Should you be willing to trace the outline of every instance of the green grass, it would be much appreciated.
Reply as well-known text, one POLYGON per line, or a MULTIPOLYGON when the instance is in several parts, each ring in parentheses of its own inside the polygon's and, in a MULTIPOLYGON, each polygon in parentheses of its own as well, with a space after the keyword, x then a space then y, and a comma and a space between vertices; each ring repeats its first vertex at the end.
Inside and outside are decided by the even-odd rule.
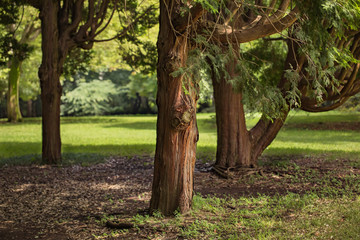
POLYGON ((183 239, 257 239, 261 240, 280 239, 336 239, 340 240, 349 239, 360 239, 360 229, 358 226, 360 219, 360 198, 353 199, 346 196, 339 198, 320 198, 314 194, 301 195, 290 193, 283 196, 262 196, 250 198, 241 197, 236 199, 231 197, 225 198, 194 196, 193 203, 193 209, 190 215, 184 216, 178 215, 174 218, 165 218, 158 214, 152 217, 147 215, 143 216, 138 215, 134 217, 132 221, 140 226, 153 226, 155 232, 164 232, 159 238, 166 237, 167 235, 166 229, 170 229, 183 239))
MULTIPOLYGON (((61 129, 62 149, 65 163, 76 163, 89 160, 90 163, 99 161, 107 156, 114 155, 130 156, 135 155, 154 155, 156 140, 156 116, 115 116, 93 117, 64 117, 61 121, 61 129)), ((313 130, 290 128, 285 127, 280 132, 275 140, 265 152, 265 154, 276 155, 308 154, 313 155, 326 153, 334 157, 347 157, 360 158, 360 133, 355 131, 313 130)), ((0 165, 5 163, 22 164, 39 162, 41 150, 41 118, 29 118, 22 123, 14 124, 6 123, 5 119, 0 119, 0 165)), ((198 114, 197 118, 200 134, 200 139, 198 143, 198 157, 210 161, 214 160, 216 149, 216 128, 214 114, 198 114)), ((301 112, 292 112, 286 123, 307 123, 332 122, 343 122, 360 121, 360 113, 351 113, 335 112, 315 114, 309 114, 301 112)), ((253 126, 257 120, 256 116, 248 120, 248 127, 253 126)))

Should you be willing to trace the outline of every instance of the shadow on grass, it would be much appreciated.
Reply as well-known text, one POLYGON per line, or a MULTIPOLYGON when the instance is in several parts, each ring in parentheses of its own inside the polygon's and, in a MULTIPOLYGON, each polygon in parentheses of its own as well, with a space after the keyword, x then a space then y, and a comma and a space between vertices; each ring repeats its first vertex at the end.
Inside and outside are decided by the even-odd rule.
MULTIPOLYGON (((62 144, 62 150, 63 164, 68 165, 78 164, 89 165, 103 162, 108 157, 112 155, 123 156, 150 155, 154 155, 155 149, 155 144, 128 144, 117 145, 113 144, 103 145, 82 145, 62 144)), ((0 167, 4 165, 22 165, 41 164, 41 142, 1 142, 0 153, 0 167)))
MULTIPOLYGON (((118 145, 114 144, 102 145, 81 145, 63 144, 63 165, 70 165, 76 164, 87 165, 91 165, 105 161, 108 156, 153 156, 155 152, 155 144, 124 144, 118 145)), ((22 165, 41 164, 41 143, 27 142, 2 142, 0 149, 0 167, 6 165, 22 165)), ((308 148, 300 148, 272 147, 265 151, 265 155, 289 156, 300 155, 328 155, 330 159, 333 158, 353 158, 360 159, 360 149, 355 151, 329 150, 319 150, 308 148)), ((216 147, 199 146, 197 149, 197 159, 204 162, 212 162, 215 160, 216 152, 216 147)))
POLYGON ((290 115, 287 120, 287 123, 292 124, 299 123, 303 124, 308 123, 331 122, 356 122, 360 120, 360 114, 358 113, 347 113, 341 112, 343 113, 336 112, 338 113, 330 114, 313 114, 299 115, 301 114, 290 115))
POLYGON ((156 121, 142 121, 138 122, 134 122, 128 123, 130 122, 124 123, 120 123, 109 125, 104 126, 104 128, 125 128, 129 129, 146 130, 156 130, 156 121))
POLYGON ((360 134, 354 131, 350 131, 318 130, 316 132, 313 130, 301 130, 301 131, 294 129, 285 129, 280 132, 278 136, 276 137, 275 141, 292 142, 297 143, 310 143, 319 144, 317 143, 326 144, 333 144, 337 142, 360 142, 360 134))
POLYGON ((287 148, 275 147, 271 147, 264 152, 264 155, 276 155, 280 157, 280 156, 284 156, 284 157, 297 155, 301 156, 308 155, 327 155, 331 158, 335 157, 336 158, 356 158, 360 159, 360 149, 355 151, 330 150, 320 150, 308 148, 287 148))

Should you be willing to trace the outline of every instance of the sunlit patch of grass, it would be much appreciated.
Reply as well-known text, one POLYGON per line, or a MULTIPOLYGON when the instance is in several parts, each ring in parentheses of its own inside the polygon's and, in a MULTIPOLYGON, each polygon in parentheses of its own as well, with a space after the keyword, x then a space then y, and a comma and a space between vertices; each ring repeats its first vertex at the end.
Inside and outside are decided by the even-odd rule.
MULTIPOLYGON (((70 163, 86 162, 87 155, 98 156, 96 161, 92 157, 88 158, 90 162, 97 162, 111 155, 131 156, 136 155, 154 155, 156 142, 156 115, 137 115, 135 116, 114 116, 92 117, 61 117, 61 129, 62 149, 64 156, 74 154, 74 159, 68 158, 70 163), (81 161, 80 156, 84 156, 86 158, 81 161)), ((264 154, 277 155, 283 155, 308 154, 315 155, 327 153, 336 157, 340 156, 355 159, 360 159, 360 134, 356 131, 316 130, 288 128, 284 127, 280 132, 275 140, 264 154)), ((14 158, 13 163, 20 164, 38 163, 36 159, 41 153, 41 118, 25 118, 23 123, 12 124, 6 123, 4 119, 0 120, 0 166, 14 158)), ((217 137, 216 130, 215 113, 197 114, 200 137, 197 146, 197 157, 205 161, 212 162, 215 158, 217 137)), ((292 112, 287 120, 288 123, 346 122, 360 122, 360 113, 342 113, 336 112, 316 114, 310 114, 302 112, 292 112)), ((252 115, 249 121, 249 127, 253 126, 258 119, 259 115, 252 115)))
MULTIPOLYGON (((195 195, 193 201, 193 209, 190 214, 185 215, 177 214, 173 217, 165 217, 160 214, 151 215, 136 215, 131 221, 140 228, 144 229, 152 229, 152 233, 163 232, 164 236, 170 232, 178 238, 185 239, 358 239, 360 236, 360 228, 357 227, 360 220, 360 198, 351 198, 344 196, 341 198, 322 198, 313 193, 302 195, 290 193, 285 195, 272 197, 266 196, 261 196, 249 198, 244 197, 236 199, 231 197, 223 198, 195 195)), ((150 232, 149 237, 152 236, 150 232)))

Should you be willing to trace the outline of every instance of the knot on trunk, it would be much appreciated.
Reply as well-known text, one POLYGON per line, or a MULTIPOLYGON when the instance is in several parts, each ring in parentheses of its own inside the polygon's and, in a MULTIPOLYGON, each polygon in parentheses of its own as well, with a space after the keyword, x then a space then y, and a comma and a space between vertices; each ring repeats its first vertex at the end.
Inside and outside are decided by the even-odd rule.
POLYGON ((173 116, 171 120, 171 125, 174 129, 179 130, 185 130, 190 124, 194 117, 194 111, 192 107, 183 109, 181 107, 179 108, 174 109, 173 114, 173 116))

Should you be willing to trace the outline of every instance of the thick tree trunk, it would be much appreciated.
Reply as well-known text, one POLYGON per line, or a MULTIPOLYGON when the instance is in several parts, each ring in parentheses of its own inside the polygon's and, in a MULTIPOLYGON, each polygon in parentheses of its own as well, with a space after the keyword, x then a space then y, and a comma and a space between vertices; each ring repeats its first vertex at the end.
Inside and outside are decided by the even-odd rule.
POLYGON ((7 113, 8 121, 11 122, 17 122, 22 121, 22 116, 20 111, 19 100, 19 86, 20 74, 21 66, 22 62, 15 56, 11 59, 11 64, 9 74, 8 84, 7 103, 7 113))
POLYGON ((271 143, 273 141, 283 125, 287 115, 288 111, 283 111, 283 117, 280 117, 272 121, 264 117, 263 116, 255 126, 249 132, 246 127, 246 122, 244 110, 242 102, 242 94, 234 92, 231 84, 223 79, 219 81, 213 80, 216 113, 217 131, 217 149, 215 167, 219 167, 222 169, 248 167, 255 167, 259 158, 263 152, 271 143))
MULTIPOLYGON (((249 132, 246 127, 246 121, 243 106, 241 102, 243 94, 234 92, 232 86, 223 79, 219 82, 213 79, 214 94, 215 100, 217 124, 218 140, 216 160, 215 167, 220 167, 217 169, 227 169, 233 167, 252 167, 257 165, 258 159, 266 148, 270 145, 277 135, 284 123, 289 112, 290 106, 282 112, 280 117, 271 120, 263 116, 253 128, 249 132)), ((285 64, 283 69, 289 69, 293 66, 297 66, 300 70, 302 66, 302 60, 296 61, 295 57, 296 49, 292 49, 290 44, 289 49, 285 64), (296 65, 300 63, 301 65, 296 65)), ((279 82, 278 86, 284 94, 288 91, 287 80, 283 75, 279 82)), ((231 77, 235 75, 234 66, 228 65, 228 71, 231 77)))
POLYGON ((187 36, 175 35, 169 17, 173 12, 168 12, 165 6, 171 6, 176 3, 170 0, 166 1, 160 1, 160 30, 158 40, 158 89, 157 100, 158 110, 157 133, 157 140, 155 157, 154 174, 150 207, 151 211, 158 210, 166 215, 171 215, 177 210, 183 213, 189 210, 191 206, 193 194, 193 176, 196 157, 196 143, 198 139, 198 134, 196 122, 196 108, 197 96, 191 81, 182 77, 173 77, 170 74, 179 67, 184 65, 187 57, 188 47, 187 36), (183 92, 185 87, 187 92, 183 92))
POLYGON ((60 82, 61 68, 59 59, 64 56, 59 56, 59 37, 57 17, 58 15, 58 2, 53 0, 42 1, 41 15, 40 13, 42 33, 42 62, 39 71, 39 75, 41 86, 42 114, 42 161, 49 164, 58 164, 61 160, 61 150, 60 127, 60 100, 62 89, 60 82))
MULTIPOLYGON (((242 94, 234 92, 231 84, 224 79, 217 80, 213 78, 213 84, 215 104, 217 129, 217 149, 215 166, 219 166, 225 168, 242 166, 243 167, 249 167, 256 164, 252 158, 250 137, 246 127, 244 108, 242 102, 242 94)), ((230 75, 234 75, 234 66, 228 66, 228 72, 230 75)))

